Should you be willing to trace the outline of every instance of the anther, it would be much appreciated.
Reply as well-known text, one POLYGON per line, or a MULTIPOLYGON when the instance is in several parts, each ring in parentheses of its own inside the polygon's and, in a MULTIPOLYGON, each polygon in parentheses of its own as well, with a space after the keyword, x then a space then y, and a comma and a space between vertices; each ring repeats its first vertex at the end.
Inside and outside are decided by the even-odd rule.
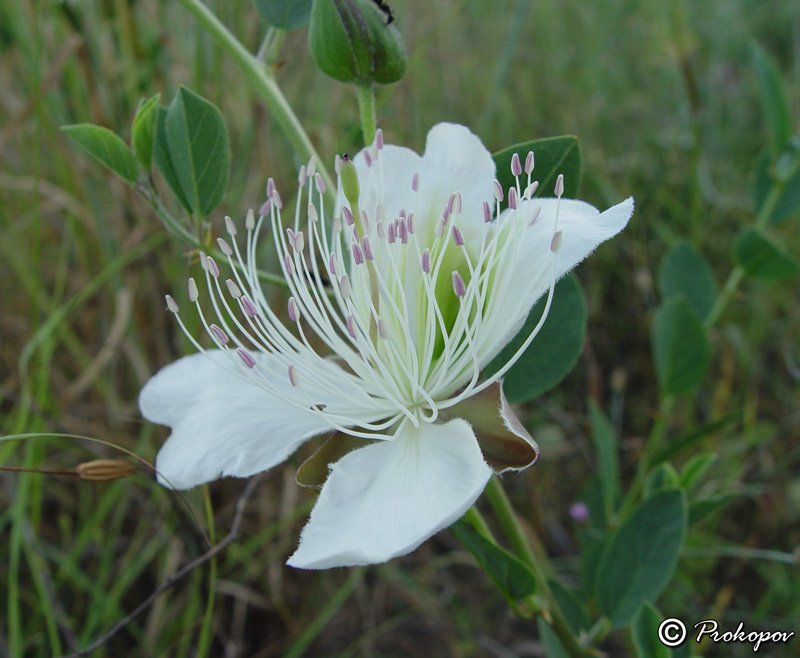
POLYGON ((281 198, 277 190, 275 190, 271 198, 277 210, 282 210, 283 206, 281 198))
POLYGON ((385 340, 389 338, 389 328, 386 322, 383 317, 379 317, 377 322, 378 332, 381 338, 385 340))
POLYGON ((259 216, 265 217, 269 215, 271 210, 272 204, 271 200, 268 199, 263 203, 259 209, 259 216))
POLYGON ((266 186, 266 195, 267 199, 271 199, 273 194, 276 190, 273 178, 269 176, 266 186))
POLYGON ((255 317, 259 313, 256 307, 250 299, 246 296, 242 296, 240 299, 241 306, 246 315, 251 318, 255 317))
POLYGON ((319 216, 315 206, 311 203, 309 203, 307 209, 307 215, 309 219, 313 223, 317 223, 319 220, 319 216))
POLYGON ((172 296, 167 294, 165 297, 168 310, 174 314, 176 314, 180 311, 177 303, 172 296))
POLYGON ((535 181, 526 187, 524 194, 524 199, 528 200, 535 194, 538 188, 539 182, 535 181))
POLYGON ((216 263, 213 258, 207 257, 206 261, 207 263, 209 273, 216 279, 220 276, 220 271, 216 263))
POLYGON ((460 230, 457 225, 453 224, 452 228, 453 242, 458 246, 464 246, 464 239, 462 234, 460 230))
POLYGON ((529 226, 532 226, 537 220, 541 212, 541 206, 537 206, 533 211, 533 215, 530 221, 529 222, 529 226))
POLYGON ((394 222, 390 222, 388 226, 387 233, 387 242, 390 244, 394 244, 396 237, 396 230, 394 222))
POLYGON ((229 338, 225 332, 221 328, 215 324, 211 324, 209 327, 214 336, 220 344, 225 345, 229 343, 229 338))
POLYGON ((351 248, 355 264, 360 265, 364 263, 364 255, 359 244, 357 240, 354 240, 351 245, 351 248))
POLYGON ((517 199, 517 195, 516 188, 510 186, 508 193, 508 205, 509 209, 516 210, 518 206, 517 199))
POLYGON ((414 192, 418 191, 419 185, 419 174, 415 173, 412 178, 412 189, 414 192))
POLYGON ((525 170, 526 174, 530 175, 534 168, 534 155, 533 151, 529 151, 526 158, 525 165, 525 170))
POLYGON ((384 145, 384 141, 382 129, 378 128, 375 135, 375 144, 378 150, 382 149, 384 145))
POLYGON ((453 271, 451 275, 454 292, 457 297, 463 297, 466 292, 466 287, 462 277, 461 276, 458 271, 453 271))
POLYGON ((296 251, 296 243, 297 235, 292 228, 286 228, 286 233, 291 247, 296 251))
POLYGON ((352 293, 352 289, 348 274, 343 274, 340 279, 340 290, 341 296, 345 299, 349 298, 352 293))
POLYGON ((300 187, 305 187, 307 177, 306 172, 306 165, 301 165, 299 172, 298 179, 298 183, 300 187))
POLYGON ((226 229, 230 236, 236 236, 238 232, 234 222, 231 217, 226 215, 224 219, 226 227, 226 229))
POLYGON ((522 169, 519 156, 517 153, 514 153, 511 160, 511 171, 513 176, 518 177, 522 173, 522 169))
POLYGON ((494 181, 494 195, 497 202, 502 202, 504 197, 503 189, 501 184, 496 178, 494 181))
POLYGON ((408 216, 406 220, 406 224, 408 231, 409 235, 414 233, 414 216, 413 212, 408 215, 408 216))
POLYGON ((295 267, 292 259, 290 255, 286 254, 284 258, 284 265, 288 276, 293 277, 295 273, 295 267))
POLYGON ((300 311, 297 303, 294 297, 290 297, 288 301, 288 311, 289 319, 293 322, 298 322, 300 318, 300 311))
POLYGON ((189 301, 194 303, 198 298, 198 288, 196 283, 193 277, 189 278, 187 285, 189 301))
POLYGON ((562 231, 557 231, 553 236, 551 241, 550 250, 554 253, 558 251, 562 243, 562 231))
POLYGON ((364 235, 362 242, 362 248, 365 259, 368 260, 373 261, 374 257, 369 240, 367 235, 364 235))
POLYGON ((488 223, 492 221, 492 212, 488 201, 484 200, 483 205, 484 223, 488 223))
POLYGON ((333 252, 331 252, 329 258, 328 269, 331 276, 335 276, 337 271, 336 264, 336 254, 333 252))
POLYGON ((303 231, 299 231, 296 236, 294 247, 295 251, 299 253, 303 253, 305 243, 304 240, 304 235, 303 231))
POLYGON ((229 256, 233 255, 233 251, 229 244, 222 238, 217 238, 217 242, 220 248, 224 255, 229 256))
POLYGON ((337 153, 334 158, 334 171, 338 176, 340 172, 341 162, 342 162, 341 158, 337 153))
POLYGON ((408 240, 407 226, 405 220, 401 217, 396 220, 398 237, 404 245, 408 240))
POLYGON ((293 364, 288 365, 288 377, 290 382, 293 387, 297 387, 297 375, 296 370, 293 364))
POLYGON ((306 169, 308 178, 311 178, 315 177, 316 167, 316 160, 314 156, 311 156, 307 164, 306 169))
POLYGON ((365 231, 366 230, 368 229, 370 224, 366 210, 362 209, 361 210, 362 225, 365 231))
POLYGON ((564 178, 563 174, 559 174, 556 181, 555 186, 555 196, 560 199, 563 194, 564 190, 564 178))
POLYGON ((379 220, 376 225, 376 229, 378 237, 381 239, 385 239, 386 237, 386 233, 383 220, 379 220))
POLYGON ((249 352, 242 348, 237 348, 236 352, 243 362, 249 369, 253 369, 257 363, 254 358, 249 352))
POLYGON ((341 211, 346 223, 350 226, 354 225, 354 219, 351 210, 345 206, 342 206, 341 211))
POLYGON ((451 198, 452 200, 450 209, 451 213, 456 214, 461 213, 462 209, 462 196, 460 192, 455 192, 451 198))
POLYGON ((349 335, 354 339, 356 338, 356 330, 354 317, 352 315, 348 315, 346 321, 346 327, 349 335))
POLYGON ((366 164, 368 168, 372 166, 372 158, 368 150, 366 148, 363 152, 366 164))
POLYGON ((246 214, 245 223, 246 230, 253 230, 255 227, 255 215, 253 210, 249 209, 246 214))
POLYGON ((318 171, 314 176, 315 186, 319 194, 324 195, 326 191, 326 185, 321 175, 318 171))
POLYGON ((441 238, 444 234, 445 230, 446 222, 444 218, 440 218, 437 222, 435 228, 435 233, 436 237, 441 238))
POLYGON ((242 296, 242 293, 236 282, 231 279, 227 279, 226 282, 227 287, 231 296, 237 299, 242 296))
POLYGON ((426 248, 422 253, 421 262, 421 266, 423 271, 428 274, 431 272, 431 261, 430 250, 426 248))

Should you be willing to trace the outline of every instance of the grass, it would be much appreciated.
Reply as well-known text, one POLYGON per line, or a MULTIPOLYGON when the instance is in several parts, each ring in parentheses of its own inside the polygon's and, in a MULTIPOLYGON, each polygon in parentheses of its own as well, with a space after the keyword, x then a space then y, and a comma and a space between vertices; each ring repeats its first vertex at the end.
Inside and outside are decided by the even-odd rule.
MULTIPOLYGON (((768 138, 748 53, 749 39, 760 42, 779 64, 795 119, 800 102, 800 55, 794 38, 800 19, 792 2, 546 2, 410 1, 394 9, 412 59, 407 78, 378 94, 378 118, 388 140, 421 149, 429 126, 443 120, 466 123, 494 150, 537 136, 579 134, 585 160, 581 197, 602 208, 633 194, 638 208, 629 229, 578 269, 590 310, 589 337, 581 363, 561 386, 524 410, 524 420, 546 448, 534 472, 504 478, 515 503, 536 529, 568 582, 578 578, 576 530, 566 511, 592 476, 586 398, 598 399, 623 437, 623 474, 630 479, 659 405, 649 339, 659 258, 677 239, 688 238, 710 261, 720 285, 731 271, 731 243, 738 229, 754 217, 749 191, 755 163, 768 138)), ((177 4, 153 0, 88 0, 82 3, 0 3, 0 299, 0 427, 2 433, 55 432, 99 437, 152 461, 167 432, 140 420, 137 392, 153 372, 191 349, 163 309, 163 294, 182 288, 193 260, 183 245, 169 239, 145 204, 73 148, 58 130, 64 124, 90 120, 125 134, 139 99, 186 84, 219 105, 229 126, 233 167, 229 193, 210 221, 220 231, 223 213, 238 217, 261 200, 267 175, 291 191, 299 162, 248 82, 177 4)), ((502 599, 446 531, 406 558, 362 571, 300 572, 284 567, 314 498, 293 483, 305 451, 263 478, 243 518, 241 537, 211 564, 192 573, 92 656, 467 656, 533 655, 534 624, 507 617, 502 599)), ((703 450, 717 454, 706 490, 737 486, 749 492, 693 533, 677 577, 659 605, 664 612, 792 630, 800 613, 796 567, 758 554, 757 548, 791 553, 800 543, 800 425, 797 408, 800 312, 795 283, 743 283, 713 333, 713 372, 694 399, 679 402, 666 430, 673 441, 703 423, 732 413, 734 420, 676 453, 677 465, 703 450)), ((223 481, 185 495, 193 515, 176 495, 159 487, 144 466, 136 477, 110 484, 8 471, 0 475, 0 655, 37 657, 70 654, 102 635, 172 574, 209 548, 205 536, 225 537, 243 481, 223 481)), ((302 30, 287 35, 276 66, 277 80, 323 156, 359 148, 360 130, 354 92, 313 69, 302 30)), ((94 458, 121 456, 103 444, 76 440, 34 438, 0 444, 0 463, 33 468, 69 468, 94 458)), ((255 52, 265 31, 251 4, 213 1, 209 6, 255 52)), ((796 226, 790 221, 774 229, 790 253, 800 254, 796 226)), ((704 655, 746 655, 748 648, 702 646, 704 655)), ((625 638, 611 636, 610 655, 630 655, 625 638)))

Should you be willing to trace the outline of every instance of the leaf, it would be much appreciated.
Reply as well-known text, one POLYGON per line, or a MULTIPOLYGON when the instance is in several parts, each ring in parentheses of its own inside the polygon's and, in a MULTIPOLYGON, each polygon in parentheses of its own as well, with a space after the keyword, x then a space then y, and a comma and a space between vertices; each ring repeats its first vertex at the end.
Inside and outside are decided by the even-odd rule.
POLYGON ((173 163, 169 148, 166 132, 166 120, 167 110, 159 105, 156 112, 156 127, 154 149, 153 155, 158 168, 167 183, 181 204, 189 213, 193 212, 192 206, 183 191, 173 163))
POLYGON ((782 250, 762 232, 753 228, 748 228, 741 233, 736 242, 735 251, 736 260, 748 276, 758 279, 775 280, 793 277, 800 273, 800 265, 782 250))
MULTIPOLYGON (((756 174, 753 192, 755 212, 760 213, 774 185, 786 183, 768 219, 771 224, 779 224, 790 218, 800 207, 800 168, 783 179, 779 176, 780 172, 773 163, 769 151, 765 150, 762 154, 756 166, 756 174)), ((794 135, 789 142, 789 147, 784 154, 788 159, 800 159, 800 135, 794 135)))
POLYGON ((257 10, 263 19, 272 26, 287 30, 292 30, 300 27, 308 23, 311 14, 312 0, 253 0, 257 10))
POLYGON ((790 135, 791 123, 786 96, 778 69, 775 63, 758 43, 751 43, 751 52, 754 66, 759 85, 762 106, 768 125, 770 136, 771 151, 775 157, 782 151, 790 135))
POLYGON ((170 158, 185 198, 193 212, 205 216, 209 215, 220 202, 226 190, 230 166, 227 130, 219 110, 210 102, 184 87, 180 87, 166 112, 165 129, 170 158))
POLYGON ((138 170, 136 160, 122 139, 110 130, 93 124, 84 123, 64 126, 60 127, 63 132, 95 160, 116 174, 132 186, 136 181, 138 170))
MULTIPOLYGON (((564 197, 575 198, 580 180, 581 157, 578 139, 573 136, 561 136, 519 143, 493 154, 493 158, 497 168, 497 178, 505 190, 504 204, 507 199, 507 189, 516 184, 511 171, 511 163, 514 152, 518 154, 523 165, 528 152, 534 151, 534 167, 531 180, 539 180, 539 185, 535 197, 554 197, 554 185, 559 174, 564 174, 564 197)), ((519 178, 523 192, 527 182, 527 178, 524 172, 519 178)))
MULTIPOLYGON (((586 331, 587 313, 583 292, 576 277, 570 273, 557 283, 548 317, 537 336, 524 353, 505 376, 503 387, 506 397, 511 404, 530 400, 550 390, 562 381, 574 367, 582 351, 586 331)), ((487 367, 487 375, 497 372, 518 350, 541 317, 546 301, 545 295, 534 306, 521 330, 487 367)))
POLYGON ((513 600, 518 600, 534 594, 536 590, 536 581, 529 568, 517 558, 479 534, 469 523, 461 519, 450 526, 451 531, 475 558, 480 565, 488 574, 505 596, 513 600))
POLYGON ((659 384, 664 393, 672 395, 689 394, 700 384, 706 375, 710 362, 710 348, 705 328, 695 310, 689 303, 685 297, 681 295, 670 299, 659 308, 655 316, 652 335, 654 357, 659 384))
POLYGON ((678 474, 672 465, 668 463, 662 463, 649 474, 645 489, 647 498, 648 497, 659 491, 666 489, 675 489, 680 487, 680 479, 678 474))
POLYGON ((693 525, 705 519, 714 513, 720 511, 725 507, 733 500, 741 495, 741 492, 730 491, 715 494, 692 502, 689 507, 689 524, 693 525))
POLYGON ((645 500, 628 521, 623 524, 608 543, 600 559, 594 585, 595 598, 602 612, 617 627, 627 625, 645 601, 655 601, 672 575, 683 540, 686 527, 686 501, 682 491, 673 489, 657 493, 645 500))
POLYGON ((694 307, 701 319, 705 319, 713 306, 717 293, 717 288, 711 268, 701 254, 696 251, 688 242, 682 241, 670 250, 664 257, 661 262, 658 273, 658 285, 662 299, 666 300, 677 294, 684 294, 690 303, 694 307))
POLYGON ((574 590, 567 587, 557 580, 549 580, 548 582, 552 595, 575 634, 578 635, 582 631, 587 631, 591 625, 588 615, 584 607, 579 600, 574 590))
POLYGON ((680 486, 688 493, 692 491, 699 483, 710 467, 717 458, 716 454, 712 453, 704 453, 695 456, 686 463, 683 468, 680 475, 680 486))
POLYGON ((131 138, 134 154, 147 172, 151 169, 156 129, 156 122, 160 94, 156 94, 145 102, 141 103, 133 120, 131 131, 131 138))
POLYGON ((537 619, 537 626, 539 633, 540 641, 544 649, 544 655, 548 658, 570 658, 571 654, 565 649, 561 641, 556 633, 544 619, 542 616, 537 619))
POLYGON ((644 603, 634 620, 631 629, 633 643, 639 658, 672 658, 672 651, 659 640, 659 627, 664 618, 650 603, 644 603))
POLYGON ((590 417, 592 425, 592 436, 600 483, 602 491, 606 518, 610 517, 616 508, 620 493, 619 471, 618 464, 618 440, 615 432, 602 410, 594 401, 590 399, 589 403, 590 417))

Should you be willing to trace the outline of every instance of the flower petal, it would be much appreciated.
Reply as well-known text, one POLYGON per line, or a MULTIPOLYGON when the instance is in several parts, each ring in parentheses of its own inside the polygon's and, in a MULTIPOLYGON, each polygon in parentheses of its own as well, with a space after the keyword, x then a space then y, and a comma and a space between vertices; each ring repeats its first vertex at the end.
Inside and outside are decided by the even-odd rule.
MULTIPOLYGON (((153 422, 170 426, 173 431, 157 456, 156 465, 161 483, 177 489, 186 489, 225 476, 245 477, 266 470, 283 461, 306 439, 332 429, 324 417, 303 406, 290 404, 272 394, 247 377, 240 377, 217 350, 182 358, 158 372, 140 392, 139 403, 143 416, 153 422)), ((285 379, 285 367, 277 365, 275 357, 258 355, 256 367, 276 383, 285 379)), ((336 392, 312 389, 314 404, 341 405, 336 392)), ((288 385, 286 395, 297 398, 300 393, 288 385)))
POLYGON ((519 420, 506 399, 500 382, 496 382, 490 386, 460 403, 444 411, 442 415, 446 418, 463 418, 472 426, 485 460, 495 473, 502 473, 511 470, 523 470, 533 465, 539 457, 539 447, 519 420))
POLYGON ((475 502, 493 473, 484 461, 472 430, 466 421, 457 419, 441 425, 424 425, 417 429, 405 424, 393 441, 376 443, 349 453, 334 465, 301 536, 300 546, 287 563, 292 566, 313 569, 380 563, 413 550, 429 537, 457 520, 475 502))

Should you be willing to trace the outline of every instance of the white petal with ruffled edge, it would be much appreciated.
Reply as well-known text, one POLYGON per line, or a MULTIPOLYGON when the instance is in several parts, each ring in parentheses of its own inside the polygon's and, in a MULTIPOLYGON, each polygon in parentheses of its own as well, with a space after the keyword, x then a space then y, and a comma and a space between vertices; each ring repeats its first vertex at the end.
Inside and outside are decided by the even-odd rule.
MULTIPOLYGON (((302 391, 284 383, 282 393, 297 403, 290 404, 260 387, 253 379, 238 374, 217 351, 184 357, 164 368, 151 378, 140 393, 139 403, 143 416, 153 422, 170 426, 173 432, 157 455, 156 466, 161 483, 176 489, 185 489, 226 476, 246 477, 269 469, 285 460, 303 442, 309 438, 331 430, 331 425, 324 417, 311 411, 304 395, 310 395, 314 404, 324 404, 332 409, 352 407, 353 403, 346 391, 309 383, 302 391)), ((277 383, 286 379, 285 368, 275 357, 256 355, 258 370, 277 383)), ((364 420, 384 417, 387 412, 363 410, 364 420)), ((329 361, 324 367, 339 368, 329 361)))
POLYGON ((472 429, 466 421, 457 419, 441 425, 425 425, 416 430, 406 423, 394 441, 381 442, 353 451, 334 464, 301 537, 300 546, 288 562, 290 566, 313 569, 380 563, 412 551, 424 541, 462 516, 482 492, 492 472, 484 460, 472 429))

